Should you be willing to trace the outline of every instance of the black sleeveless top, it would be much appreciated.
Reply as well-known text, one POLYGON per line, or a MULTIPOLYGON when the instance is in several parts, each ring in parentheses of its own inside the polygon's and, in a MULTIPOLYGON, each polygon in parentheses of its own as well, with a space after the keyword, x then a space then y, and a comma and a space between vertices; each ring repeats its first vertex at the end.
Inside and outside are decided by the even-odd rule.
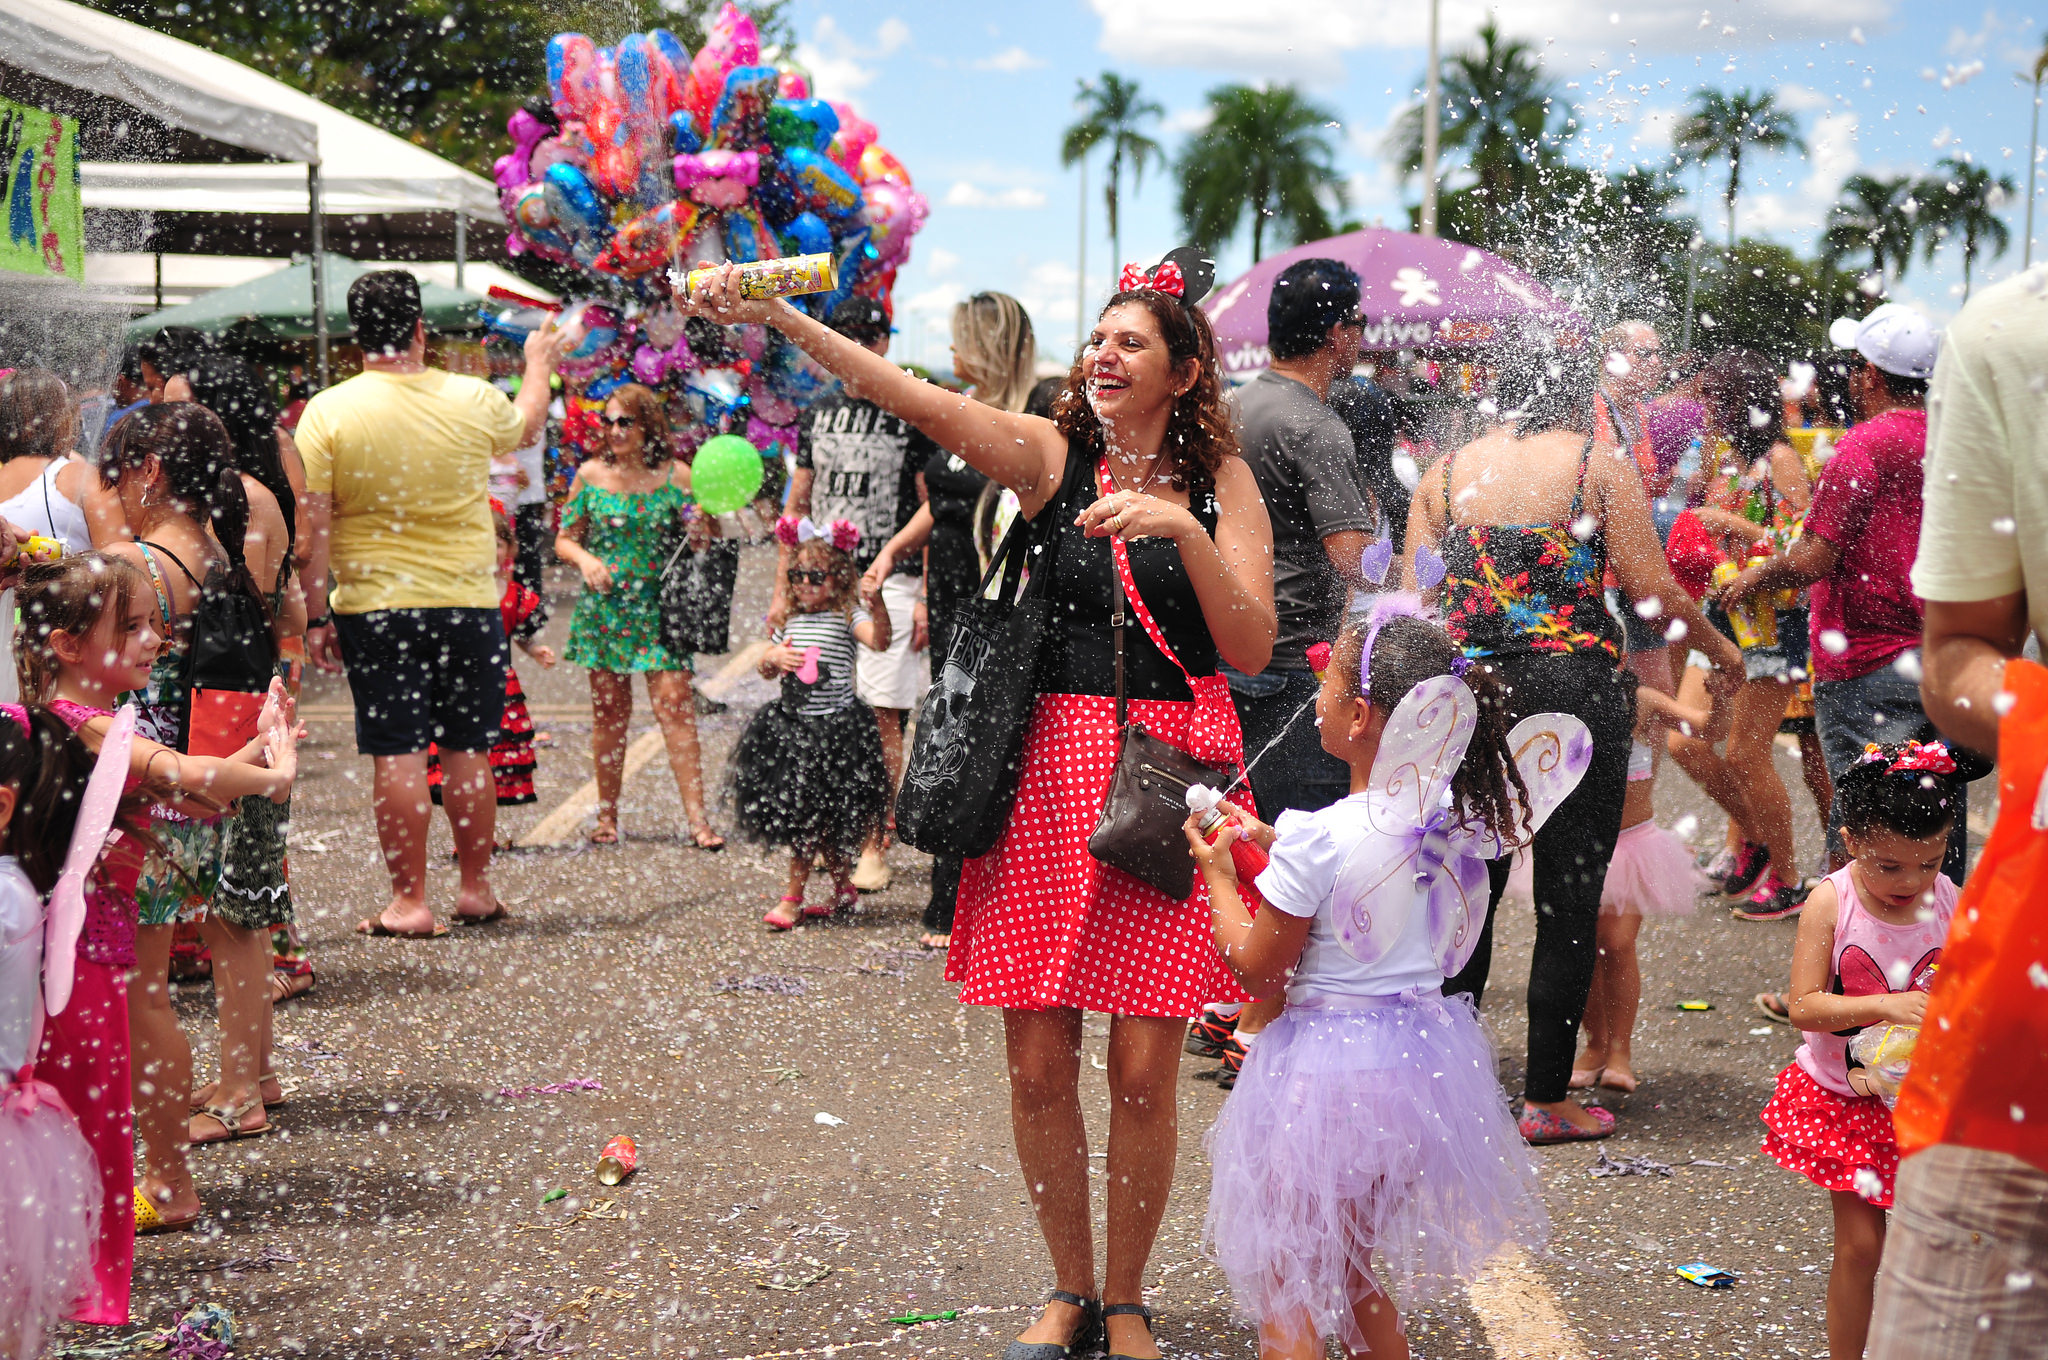
MULTIPOLYGON (((1048 584, 1051 604, 1048 639, 1041 653, 1037 675, 1037 692, 1111 696, 1115 692, 1114 631, 1111 625, 1113 557, 1108 537, 1087 538, 1072 520, 1098 497, 1092 466, 1078 478, 1068 503, 1049 505, 1043 514, 1058 514, 1061 531, 1054 576, 1048 584)), ((1218 653, 1176 544, 1163 538, 1140 538, 1127 544, 1137 588, 1182 664, 1193 675, 1212 675, 1218 670, 1218 653)), ((1126 697, 1189 702, 1194 698, 1180 670, 1164 657, 1133 614, 1124 633, 1126 697)), ((1203 529, 1213 537, 1219 517, 1213 484, 1197 483, 1191 488, 1190 509, 1203 529)))

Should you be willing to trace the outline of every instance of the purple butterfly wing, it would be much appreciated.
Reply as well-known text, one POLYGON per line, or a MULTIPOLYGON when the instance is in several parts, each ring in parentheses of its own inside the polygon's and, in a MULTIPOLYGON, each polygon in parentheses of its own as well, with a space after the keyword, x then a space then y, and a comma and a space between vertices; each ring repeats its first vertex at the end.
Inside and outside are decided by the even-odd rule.
POLYGON ((1367 819, 1377 829, 1398 835, 1414 830, 1438 809, 1476 729, 1476 699, 1462 680, 1446 674, 1419 682, 1398 704, 1384 727, 1372 770, 1371 787, 1379 795, 1367 805, 1367 819))
POLYGON ((1333 889, 1333 930, 1341 947, 1361 964, 1371 965, 1383 958, 1408 927, 1416 908, 1414 842, 1409 838, 1369 829, 1346 857, 1333 889))
POLYGON ((92 774, 88 780, 63 868, 51 895, 44 937, 44 998, 46 1012, 53 1016, 64 1012, 72 995, 76 946, 86 916, 85 881, 105 847, 128 775, 137 711, 131 703, 118 710, 105 734, 92 774))
POLYGON ((1457 974, 1472 957, 1484 925, 1489 893, 1489 884, 1485 860, 1468 853, 1450 855, 1442 870, 1431 877, 1427 901, 1427 920, 1432 954, 1447 977, 1457 974))
MULTIPOLYGON (((1592 739, 1583 721, 1569 714, 1549 712, 1530 715, 1516 724, 1509 734, 1509 748, 1528 788, 1527 821, 1515 843, 1525 843, 1580 783, 1592 757, 1592 739)), ((1470 852, 1486 859, 1498 858, 1514 847, 1489 831, 1474 831, 1470 852)))

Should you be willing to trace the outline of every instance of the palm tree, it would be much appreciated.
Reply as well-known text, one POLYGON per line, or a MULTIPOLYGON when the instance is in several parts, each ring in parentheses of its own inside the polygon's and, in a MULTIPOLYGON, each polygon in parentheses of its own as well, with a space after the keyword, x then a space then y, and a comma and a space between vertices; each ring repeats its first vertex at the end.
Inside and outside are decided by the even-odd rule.
POLYGON ((1323 128, 1336 122, 1335 113, 1307 99, 1293 86, 1264 88, 1235 84, 1218 87, 1208 94, 1210 121, 1185 147, 1178 163, 1182 181, 1179 210, 1193 239, 1214 250, 1235 235, 1248 209, 1251 215, 1253 260, 1261 259, 1267 221, 1286 227, 1294 242, 1314 240, 1332 233, 1329 205, 1342 209, 1349 201, 1335 164, 1334 149, 1323 128))
POLYGON ((1694 92, 1692 109, 1674 132, 1674 148, 1702 161, 1718 156, 1728 159, 1729 175, 1725 196, 1730 251, 1736 243, 1736 207, 1745 148, 1805 152, 1806 147, 1799 133, 1795 115, 1779 107, 1771 90, 1759 93, 1746 88, 1731 95, 1710 87, 1694 92))
POLYGON ((1910 176, 1883 178, 1866 174, 1851 175, 1842 186, 1842 198, 1829 211, 1821 238, 1821 261, 1832 268, 1849 255, 1868 253, 1872 268, 1884 285, 1904 276, 1916 241, 1923 229, 1918 213, 1914 182, 1910 176))
POLYGON ((1991 172, 1960 157, 1945 157, 1936 162, 1937 173, 1921 182, 1914 194, 1921 204, 1921 221, 1928 234, 1923 253, 1930 262, 1949 237, 1960 236, 1963 254, 1964 297, 1970 293, 1972 267, 1979 250, 1987 248, 1991 259, 2003 255, 2010 244, 2010 230, 1997 210, 2017 194, 2017 186, 2011 175, 1993 176, 1991 172))
POLYGON ((1078 80, 1077 105, 1083 112, 1079 120, 1065 130, 1062 142, 1062 165, 1071 166, 1102 144, 1109 150, 1108 174, 1104 194, 1112 252, 1112 268, 1120 264, 1120 182, 1126 168, 1132 174, 1135 191, 1149 162, 1165 163, 1165 153, 1159 144, 1141 130, 1141 124, 1163 117, 1164 109, 1158 102, 1141 97, 1138 83, 1106 70, 1097 82, 1078 80))
MULTIPOLYGON (((1556 157, 1549 130, 1557 84, 1542 72, 1538 49, 1529 41, 1504 37, 1495 19, 1490 18, 1479 28, 1477 45, 1444 57, 1440 73, 1442 108, 1441 148, 1462 150, 1490 200, 1497 200, 1528 181, 1531 171, 1556 157)), ((1421 170, 1424 110, 1416 104, 1400 114, 1383 148, 1400 166, 1404 181, 1421 170)))

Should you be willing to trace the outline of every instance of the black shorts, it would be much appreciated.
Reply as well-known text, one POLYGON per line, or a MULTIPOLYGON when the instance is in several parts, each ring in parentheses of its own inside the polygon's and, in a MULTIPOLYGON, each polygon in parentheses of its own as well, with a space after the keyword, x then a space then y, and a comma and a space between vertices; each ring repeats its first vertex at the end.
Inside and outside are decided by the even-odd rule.
POLYGON ((356 711, 356 737, 359 753, 377 757, 425 752, 431 743, 452 751, 486 751, 497 743, 505 699, 509 651, 499 608, 422 608, 335 615, 334 620, 356 711))

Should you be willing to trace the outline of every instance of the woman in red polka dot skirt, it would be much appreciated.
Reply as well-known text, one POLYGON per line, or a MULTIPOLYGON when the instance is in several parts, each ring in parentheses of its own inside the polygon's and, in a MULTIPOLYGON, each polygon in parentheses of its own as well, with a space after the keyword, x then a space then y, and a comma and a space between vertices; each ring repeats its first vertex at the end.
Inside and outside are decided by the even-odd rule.
POLYGON ((1243 742, 1217 661, 1257 674, 1269 662, 1275 631, 1269 525, 1253 476, 1239 456, 1207 321, 1194 305, 1214 270, 1192 250, 1176 252, 1155 271, 1126 268, 1048 419, 1001 411, 917 380, 788 304, 743 299, 729 269, 697 293, 692 309, 722 323, 770 323, 844 381, 848 390, 897 414, 1018 496, 1026 516, 1057 515, 1062 534, 1048 591, 1052 611, 1012 819, 994 850, 964 868, 948 968, 966 1002, 1003 1007, 1017 1150, 1058 1280, 1044 1312, 1011 1347, 1005 1360, 1058 1360, 1104 1339, 1112 1357, 1158 1357, 1142 1302, 1142 1276, 1170 1189, 1176 1144, 1176 1082, 1186 1020, 1207 1000, 1242 999, 1213 948, 1204 886, 1179 903, 1086 854, 1116 759, 1110 572, 1120 570, 1151 621, 1124 631, 1130 718, 1210 765, 1240 766, 1243 742), (1083 1011, 1110 1012, 1107 1273, 1097 1295, 1079 1078, 1083 1011))

